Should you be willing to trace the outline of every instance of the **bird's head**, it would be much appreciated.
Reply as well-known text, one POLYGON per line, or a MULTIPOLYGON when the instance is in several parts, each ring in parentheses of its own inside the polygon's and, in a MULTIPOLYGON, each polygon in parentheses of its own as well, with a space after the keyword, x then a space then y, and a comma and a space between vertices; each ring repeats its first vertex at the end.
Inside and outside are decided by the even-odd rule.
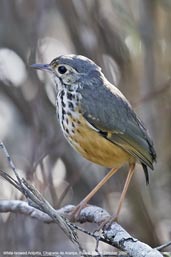
POLYGON ((31 65, 31 67, 37 69, 47 71, 53 74, 56 82, 61 85, 71 85, 78 82, 82 79, 86 78, 88 76, 89 80, 94 73, 99 72, 100 72, 100 67, 95 64, 94 62, 87 58, 83 56, 79 55, 62 55, 50 61, 50 64, 35 64, 31 65))

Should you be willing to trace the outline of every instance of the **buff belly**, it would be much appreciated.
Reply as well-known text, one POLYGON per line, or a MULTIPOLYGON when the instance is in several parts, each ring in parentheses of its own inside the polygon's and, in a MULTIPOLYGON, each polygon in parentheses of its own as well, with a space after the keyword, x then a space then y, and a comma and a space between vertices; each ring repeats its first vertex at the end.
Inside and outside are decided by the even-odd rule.
POLYGON ((118 168, 128 162, 133 162, 135 161, 133 157, 128 153, 113 143, 106 139, 90 126, 87 123, 84 119, 82 119, 80 125, 75 129, 75 133, 69 139, 68 137, 69 141, 74 148, 84 157, 90 161, 103 166, 111 168, 118 167, 118 168))

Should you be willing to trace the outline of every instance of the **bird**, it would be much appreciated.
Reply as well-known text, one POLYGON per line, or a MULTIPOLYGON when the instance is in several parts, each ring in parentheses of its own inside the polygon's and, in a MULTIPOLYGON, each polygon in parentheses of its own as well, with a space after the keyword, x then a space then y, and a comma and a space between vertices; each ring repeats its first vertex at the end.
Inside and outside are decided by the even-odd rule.
POLYGON ((130 182, 135 170, 135 165, 137 162, 141 164, 145 175, 146 183, 149 184, 149 177, 148 168, 153 169, 153 165, 156 160, 156 152, 154 148, 153 142, 147 130, 140 119, 137 116, 129 102, 119 89, 108 81, 101 69, 95 62, 84 56, 80 55, 68 54, 70 55, 61 55, 53 60, 48 64, 35 64, 31 65, 32 68, 50 72, 53 76, 54 81, 56 85, 57 94, 56 101, 57 113, 60 125, 64 135, 67 140, 77 152, 90 161, 105 167, 110 168, 110 170, 106 175, 79 204, 75 207, 74 214, 76 217, 80 212, 82 208, 84 208, 97 191, 124 165, 128 164, 129 168, 126 180, 119 201, 116 212, 111 216, 110 221, 117 221, 128 189, 130 182))

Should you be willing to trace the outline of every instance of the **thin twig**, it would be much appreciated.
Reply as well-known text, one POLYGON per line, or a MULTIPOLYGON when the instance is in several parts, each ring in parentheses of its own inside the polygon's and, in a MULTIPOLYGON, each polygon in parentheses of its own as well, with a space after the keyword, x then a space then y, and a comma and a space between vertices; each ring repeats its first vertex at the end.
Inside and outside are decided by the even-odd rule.
POLYGON ((171 245, 171 241, 170 241, 166 243, 161 245, 161 246, 156 247, 155 249, 159 250, 160 251, 167 247, 171 245))
POLYGON ((5 172, 2 170, 0 170, 0 175, 11 184, 21 192, 22 192, 22 191, 19 184, 18 183, 18 182, 5 172))
POLYGON ((22 185, 21 180, 17 172, 14 164, 5 146, 3 142, 0 142, 0 146, 2 149, 6 157, 10 167, 13 171, 17 179, 19 184, 20 184, 21 189, 22 189, 22 185))

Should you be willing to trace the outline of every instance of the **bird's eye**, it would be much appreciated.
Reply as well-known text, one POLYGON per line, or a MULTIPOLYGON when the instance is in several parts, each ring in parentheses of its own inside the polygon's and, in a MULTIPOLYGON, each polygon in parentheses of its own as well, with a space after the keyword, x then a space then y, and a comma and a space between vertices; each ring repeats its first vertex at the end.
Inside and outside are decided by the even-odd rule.
POLYGON ((65 66, 62 65, 58 67, 58 71, 61 75, 62 74, 66 73, 67 69, 65 66))

